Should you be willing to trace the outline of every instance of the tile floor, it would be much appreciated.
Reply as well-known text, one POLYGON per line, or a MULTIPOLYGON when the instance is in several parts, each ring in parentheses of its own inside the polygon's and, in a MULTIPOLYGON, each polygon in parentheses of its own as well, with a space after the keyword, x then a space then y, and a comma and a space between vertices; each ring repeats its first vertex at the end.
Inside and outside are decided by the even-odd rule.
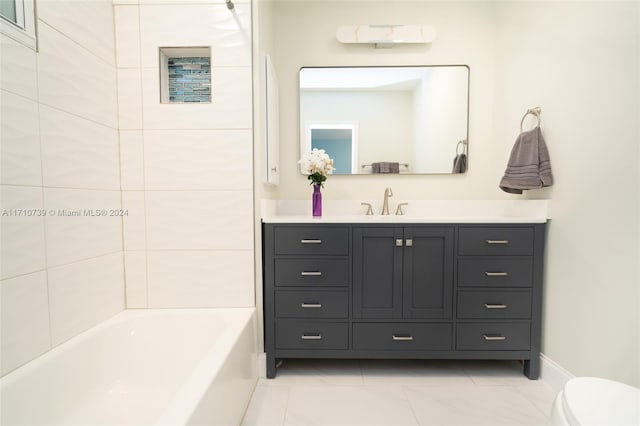
POLYGON ((295 425, 343 426, 462 425, 548 425, 550 408, 556 393, 543 380, 531 381, 521 374, 521 363, 510 361, 469 361, 359 360, 286 360, 280 368, 276 379, 260 379, 256 388, 242 424, 246 426, 295 425))

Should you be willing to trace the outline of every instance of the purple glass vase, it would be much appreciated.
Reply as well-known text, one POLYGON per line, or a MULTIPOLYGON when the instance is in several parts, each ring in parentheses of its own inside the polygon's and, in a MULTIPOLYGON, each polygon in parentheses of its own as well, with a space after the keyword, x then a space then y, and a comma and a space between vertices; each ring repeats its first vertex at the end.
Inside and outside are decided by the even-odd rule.
POLYGON ((322 216, 322 201, 321 184, 314 184, 313 187, 314 188, 312 196, 312 214, 314 217, 318 217, 322 216))

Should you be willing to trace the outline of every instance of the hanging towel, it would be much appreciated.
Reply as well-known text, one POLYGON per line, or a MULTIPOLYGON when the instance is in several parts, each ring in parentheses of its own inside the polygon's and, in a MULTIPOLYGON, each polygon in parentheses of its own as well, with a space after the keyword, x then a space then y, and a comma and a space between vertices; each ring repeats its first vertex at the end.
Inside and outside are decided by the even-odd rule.
POLYGON ((372 164, 372 173, 386 173, 384 174, 393 173, 399 173, 399 162, 376 162, 372 164))
POLYGON ((518 136, 512 149, 507 167, 499 186, 505 192, 517 194, 522 194, 523 190, 534 189, 550 186, 553 184, 553 179, 548 150, 539 126, 529 131, 523 132, 518 136))
POLYGON ((453 161, 453 164, 452 173, 456 174, 457 173, 465 173, 467 168, 467 159, 466 154, 462 153, 457 155, 456 156, 453 161))

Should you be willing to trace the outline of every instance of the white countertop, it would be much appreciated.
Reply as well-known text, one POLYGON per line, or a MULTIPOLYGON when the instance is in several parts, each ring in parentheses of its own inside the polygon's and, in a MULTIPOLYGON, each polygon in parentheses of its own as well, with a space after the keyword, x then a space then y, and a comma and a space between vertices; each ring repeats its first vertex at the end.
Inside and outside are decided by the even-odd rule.
MULTIPOLYGON (((544 223, 549 220, 549 200, 408 200, 408 205, 404 207, 405 215, 395 215, 397 203, 390 203, 389 210, 391 215, 365 215, 366 207, 352 201, 325 201, 323 205, 323 217, 312 217, 310 201, 290 200, 262 200, 262 221, 266 223, 398 223, 416 224, 435 223, 544 223)), ((380 206, 372 202, 374 212, 380 212, 380 206)))

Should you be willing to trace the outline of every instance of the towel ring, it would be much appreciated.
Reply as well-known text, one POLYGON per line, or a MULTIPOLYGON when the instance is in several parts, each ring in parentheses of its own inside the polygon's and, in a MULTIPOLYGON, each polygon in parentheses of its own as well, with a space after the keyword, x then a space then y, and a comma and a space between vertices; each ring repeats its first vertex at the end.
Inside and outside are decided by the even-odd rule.
POLYGON ((458 142, 456 146, 456 155, 460 155, 459 148, 461 144, 463 145, 463 149, 462 153, 466 153, 466 149, 467 141, 466 139, 458 142))
POLYGON ((541 108, 539 107, 534 107, 536 108, 528 109, 526 112, 523 116, 521 120, 520 127, 520 131, 522 134, 523 130, 523 124, 525 119, 529 114, 534 115, 537 119, 537 126, 540 127, 541 123, 541 118, 540 116, 541 112, 541 108))

